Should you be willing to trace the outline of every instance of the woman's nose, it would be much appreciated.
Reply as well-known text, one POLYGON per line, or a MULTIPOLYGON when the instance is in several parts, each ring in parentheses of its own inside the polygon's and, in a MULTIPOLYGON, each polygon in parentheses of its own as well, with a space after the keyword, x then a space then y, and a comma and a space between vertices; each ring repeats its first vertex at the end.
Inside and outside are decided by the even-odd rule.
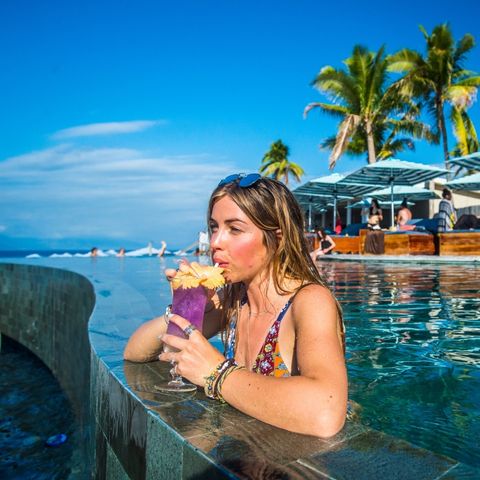
POLYGON ((211 249, 218 248, 216 249, 221 248, 222 242, 223 244, 222 238, 223 238, 221 233, 219 232, 221 231, 216 231, 218 232, 213 233, 210 238, 210 245, 211 249))

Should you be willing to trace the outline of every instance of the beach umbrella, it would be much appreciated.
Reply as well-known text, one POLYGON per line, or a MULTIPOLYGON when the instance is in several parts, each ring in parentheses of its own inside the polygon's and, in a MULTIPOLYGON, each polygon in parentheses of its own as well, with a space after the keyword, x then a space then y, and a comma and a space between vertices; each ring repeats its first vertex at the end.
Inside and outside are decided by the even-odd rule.
POLYGON ((463 156, 450 159, 449 162, 454 165, 470 169, 480 170, 480 152, 477 152, 463 156))
MULTIPOLYGON (((361 209, 370 206, 370 202, 363 200, 361 200, 347 206, 346 208, 353 209, 361 209)), ((379 206, 383 208, 385 207, 389 207, 390 205, 390 201, 383 201, 379 200, 379 206)), ((402 204, 402 200, 394 200, 394 206, 396 207, 401 205, 402 204)), ((408 206, 412 206, 416 204, 413 202, 409 200, 410 201, 407 201, 408 206)))
POLYGON ((342 174, 335 173, 330 175, 317 178, 310 181, 296 188, 293 193, 297 198, 306 195, 314 195, 326 197, 333 200, 333 228, 335 228, 336 221, 337 199, 350 199, 365 194, 378 188, 378 185, 372 185, 362 182, 358 184, 350 181, 347 185, 343 182, 346 176, 342 174))
MULTIPOLYGON (((419 201, 420 200, 426 200, 438 198, 438 195, 434 191, 416 186, 395 185, 393 189, 393 200, 403 200, 403 198, 406 198, 419 201)), ((384 202, 391 200, 391 188, 383 188, 385 189, 376 190, 370 193, 369 196, 377 199, 384 202)))
POLYGON ((329 197, 321 196, 316 196, 300 195, 296 198, 301 207, 307 210, 308 214, 308 230, 310 231, 312 227, 312 213, 322 213, 326 211, 326 203, 329 197))
POLYGON ((447 183, 446 186, 452 189, 457 190, 480 190, 480 173, 476 173, 471 175, 466 176, 459 179, 453 180, 447 183))
POLYGON ((389 159, 369 164, 346 176, 343 181, 344 183, 365 184, 376 184, 378 189, 379 186, 388 186, 390 191, 391 213, 391 218, 392 228, 394 225, 394 187, 397 185, 410 186, 439 177, 444 176, 449 172, 445 169, 419 163, 403 161, 396 159, 389 159))

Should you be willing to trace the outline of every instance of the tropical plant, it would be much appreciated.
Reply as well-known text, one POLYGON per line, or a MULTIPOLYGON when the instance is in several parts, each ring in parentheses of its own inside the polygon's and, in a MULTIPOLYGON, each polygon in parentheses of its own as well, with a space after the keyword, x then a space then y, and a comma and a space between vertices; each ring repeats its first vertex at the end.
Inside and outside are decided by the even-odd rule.
POLYGON ((374 163, 379 159, 387 158, 407 148, 414 150, 413 138, 425 138, 434 142, 429 127, 416 119, 419 112, 417 105, 407 96, 402 95, 397 89, 390 88, 388 74, 389 62, 383 46, 377 53, 368 51, 365 47, 357 45, 353 50, 352 56, 344 61, 347 70, 324 66, 312 83, 319 91, 332 101, 332 103, 317 102, 308 104, 304 111, 305 117, 311 109, 319 108, 324 112, 341 120, 336 135, 322 141, 320 147, 332 150, 328 166, 332 169, 342 154, 347 153, 359 155, 367 153, 368 163, 374 163))
POLYGON ((449 155, 447 129, 445 117, 445 105, 451 105, 456 112, 452 112, 452 116, 458 120, 464 111, 469 108, 476 98, 477 89, 480 84, 480 76, 463 68, 467 53, 475 46, 473 35, 466 34, 456 43, 448 24, 435 26, 430 36, 423 26, 419 26, 426 42, 426 56, 409 49, 403 49, 389 58, 389 71, 405 73, 405 76, 396 82, 396 87, 401 94, 421 99, 423 105, 434 120, 433 132, 441 137, 446 168, 449 167, 449 155))
POLYGON ((263 157, 261 166, 259 170, 264 176, 268 176, 277 180, 281 180, 283 178, 284 183, 288 186, 289 179, 289 175, 293 176, 295 180, 299 182, 301 180, 301 176, 305 173, 301 166, 288 160, 289 153, 289 147, 282 142, 282 140, 278 140, 270 145, 270 149, 263 157))
POLYGON ((479 151, 479 141, 475 127, 466 110, 461 110, 456 108, 452 108, 450 118, 452 123, 454 135, 457 141, 457 143, 450 153, 453 157, 467 155, 479 151))

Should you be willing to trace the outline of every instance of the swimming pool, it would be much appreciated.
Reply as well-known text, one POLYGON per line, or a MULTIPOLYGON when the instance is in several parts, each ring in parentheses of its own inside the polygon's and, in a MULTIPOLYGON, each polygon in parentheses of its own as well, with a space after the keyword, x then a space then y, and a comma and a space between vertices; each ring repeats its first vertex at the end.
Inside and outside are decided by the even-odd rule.
POLYGON ((350 391, 349 396, 361 405, 359 415, 363 422, 375 428, 476 467, 480 466, 480 418, 478 414, 480 404, 480 268, 466 265, 443 265, 389 264, 370 262, 349 262, 329 261, 318 263, 319 269, 333 288, 343 307, 347 332, 347 353, 350 391))
MULTIPOLYGON (((480 406, 480 325, 479 312, 480 268, 468 265, 429 265, 326 261, 319 263, 319 267, 336 293, 344 309, 347 332, 347 353, 351 398, 362 406, 358 414, 363 422, 372 427, 476 467, 480 467, 480 423, 477 412, 480 406)), ((174 257, 153 258, 67 258, 23 260, 19 262, 62 268, 82 273, 93 283, 108 284, 117 279, 129 284, 147 300, 151 311, 143 311, 143 320, 162 313, 170 298, 170 290, 163 273, 165 267, 174 265, 174 257)), ((113 334, 124 338, 131 322, 131 314, 125 306, 125 320, 119 319, 118 329, 113 334)), ((98 288, 98 294, 108 297, 109 291, 98 288)))

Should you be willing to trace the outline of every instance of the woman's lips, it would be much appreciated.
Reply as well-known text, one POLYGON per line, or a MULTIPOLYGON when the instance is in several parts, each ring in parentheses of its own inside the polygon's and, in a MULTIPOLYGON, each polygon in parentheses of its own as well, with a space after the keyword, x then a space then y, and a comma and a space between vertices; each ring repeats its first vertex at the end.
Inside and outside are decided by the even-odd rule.
POLYGON ((228 267, 229 263, 221 259, 215 258, 214 256, 214 260, 213 258, 215 264, 218 264, 219 267, 224 269, 228 267))

